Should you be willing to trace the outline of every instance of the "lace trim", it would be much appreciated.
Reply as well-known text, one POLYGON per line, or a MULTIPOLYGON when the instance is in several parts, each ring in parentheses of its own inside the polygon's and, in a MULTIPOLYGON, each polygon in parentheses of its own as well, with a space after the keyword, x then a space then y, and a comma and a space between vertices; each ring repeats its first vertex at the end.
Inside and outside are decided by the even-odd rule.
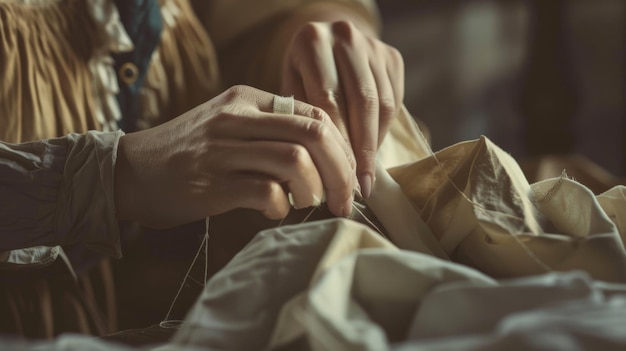
POLYGON ((132 42, 125 30, 116 7, 112 0, 87 0, 89 14, 97 25, 98 34, 102 40, 102 44, 89 61, 88 66, 93 76, 93 82, 94 98, 96 106, 96 119, 101 125, 103 131, 112 131, 117 130, 117 123, 121 118, 121 112, 116 98, 119 88, 113 59, 110 55, 111 52, 124 52, 131 51, 134 47, 132 42))

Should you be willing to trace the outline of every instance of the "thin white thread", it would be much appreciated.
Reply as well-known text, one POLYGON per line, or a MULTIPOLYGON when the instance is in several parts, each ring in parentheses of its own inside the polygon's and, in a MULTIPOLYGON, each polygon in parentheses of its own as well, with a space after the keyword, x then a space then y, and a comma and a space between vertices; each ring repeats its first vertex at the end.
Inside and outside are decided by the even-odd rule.
MULTIPOLYGON (((301 224, 306 222, 317 208, 318 207, 312 207, 311 211, 310 211, 300 223, 301 224)), ((281 227, 282 226, 284 222, 287 217, 287 216, 280 220, 280 222, 277 227, 281 227)))
MULTIPOLYGON (((205 249, 205 261, 204 280, 203 284, 205 287, 208 277, 208 251, 209 229, 209 217, 207 217, 205 223, 205 236, 187 272, 167 313, 165 319, 158 324, 163 328, 177 328, 185 321, 181 320, 170 320, 168 319, 190 273, 204 245, 205 249)), ((456 184, 452 179, 428 144, 426 143, 427 150, 436 163, 444 172, 448 181, 453 187, 464 199, 485 211, 488 211, 482 205, 471 200, 456 184)), ((510 233, 516 243, 523 249, 525 253, 541 267, 549 273, 553 270, 546 264, 526 245, 520 239, 515 233, 510 233)), ((357 211, 365 221, 381 235, 386 238, 388 237, 352 202, 353 209, 357 211)), ((319 207, 313 206, 311 210, 300 223, 305 223, 315 211, 319 207)), ((287 216, 279 222, 278 227, 282 226, 287 216)), ((420 129, 418 130, 424 140, 426 140, 420 129)), ((515 218, 521 218, 506 214, 505 215, 515 218)), ((275 100, 275 110, 277 108, 275 100)))
MULTIPOLYGON (((352 207, 366 222, 382 236, 387 239, 389 239, 388 238, 380 228, 374 224, 374 222, 366 216, 364 212, 359 209, 357 205, 353 202, 352 207)), ((314 206, 313 206, 311 210, 300 223, 301 224, 306 222, 318 207, 314 206)), ((279 222, 278 227, 282 226, 286 218, 286 217, 279 222)))
POLYGON ((388 239, 386 235, 373 223, 373 221, 368 218, 353 202, 353 209, 357 211, 366 222, 371 226, 382 236, 388 239))
POLYGON ((207 217, 205 221, 205 233, 204 237, 196 254, 185 275, 179 288, 173 300, 163 321, 159 322, 159 326, 163 328, 176 328, 180 327, 185 320, 170 320, 169 318, 172 311, 175 305, 186 282, 189 278, 192 269, 201 253, 203 248, 205 249, 204 280, 201 285, 206 286, 208 275, 208 251, 209 231, 209 227, 210 217, 207 217))

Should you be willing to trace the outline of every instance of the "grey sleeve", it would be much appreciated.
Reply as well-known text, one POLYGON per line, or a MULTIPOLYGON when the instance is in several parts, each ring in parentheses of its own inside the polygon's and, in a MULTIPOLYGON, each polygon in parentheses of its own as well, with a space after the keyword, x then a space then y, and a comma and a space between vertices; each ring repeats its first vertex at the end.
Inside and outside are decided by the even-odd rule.
POLYGON ((37 258, 27 253, 40 246, 40 251, 54 246, 83 242, 93 249, 111 256, 120 257, 119 228, 114 205, 114 168, 119 140, 123 133, 119 132, 89 132, 85 134, 70 134, 64 137, 20 144, 9 144, 0 142, 0 265, 12 257, 22 257, 18 263, 29 264, 41 263, 37 258))

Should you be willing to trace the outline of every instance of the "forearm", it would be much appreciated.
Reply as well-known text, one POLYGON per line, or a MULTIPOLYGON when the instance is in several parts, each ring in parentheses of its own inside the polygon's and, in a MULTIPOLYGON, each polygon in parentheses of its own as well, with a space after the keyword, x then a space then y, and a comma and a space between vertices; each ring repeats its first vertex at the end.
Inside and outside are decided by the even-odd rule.
POLYGON ((116 218, 113 194, 113 174, 118 142, 122 132, 105 133, 91 132, 84 135, 71 134, 64 137, 21 144, 10 144, 0 143, 0 252, 38 246, 64 245, 82 242, 103 253, 114 256, 120 256, 118 222, 116 218))

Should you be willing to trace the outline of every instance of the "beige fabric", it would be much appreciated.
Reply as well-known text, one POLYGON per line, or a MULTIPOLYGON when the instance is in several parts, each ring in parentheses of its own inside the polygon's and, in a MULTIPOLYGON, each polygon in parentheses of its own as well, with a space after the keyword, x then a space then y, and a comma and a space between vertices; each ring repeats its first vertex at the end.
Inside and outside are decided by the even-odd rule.
MULTIPOLYGON (((397 183, 382 167, 378 168, 374 194, 367 204, 386 229, 390 239, 403 250, 399 250, 380 239, 374 231, 343 218, 276 228, 259 233, 248 246, 211 280, 172 342, 158 350, 197 349, 208 348, 242 350, 253 348, 334 350, 422 349, 426 350, 508 348, 522 344, 524 349, 566 349, 559 345, 537 340, 536 335, 568 341, 568 345, 625 345, 626 339, 617 335, 619 321, 626 321, 626 262, 620 230, 626 217, 626 187, 618 187, 596 198, 585 186, 563 177, 529 185, 512 157, 484 138, 454 145, 426 158, 389 170, 397 183), (533 277, 510 282, 494 280, 521 276, 533 277), (586 323, 593 315, 594 325, 586 323), (620 282, 611 286, 603 281, 620 282)), ((426 143, 421 153, 431 153, 426 143)))
POLYGON ((392 122, 389 130, 378 151, 377 158, 380 162, 383 168, 386 169, 417 161, 430 155, 430 148, 427 140, 414 118, 403 104, 397 115, 392 122))
POLYGON ((626 321, 626 284, 608 284, 590 279, 584 272, 552 273, 513 281, 497 281, 472 268, 410 251, 399 250, 383 240, 372 229, 345 219, 331 219, 317 222, 276 228, 262 232, 210 281, 171 343, 154 349, 159 351, 216 349, 225 350, 271 349, 290 350, 437 350, 460 349, 477 350, 494 349, 567 350, 578 344, 584 349, 624 345, 626 340, 620 331, 626 321), (561 342, 551 343, 555 337, 561 342))
MULTIPOLYGON (((415 163, 391 169, 390 173, 408 196, 447 254, 452 260, 478 269, 493 277, 502 278, 539 274, 551 271, 585 270, 595 278, 610 281, 626 281, 626 252, 618 229, 590 191, 581 184, 563 177, 529 185, 514 159, 483 136, 478 140, 456 144, 438 152, 434 156, 415 163)), ((610 216, 623 220, 626 201, 614 195, 624 194, 621 186, 602 199, 615 212, 610 216)))

